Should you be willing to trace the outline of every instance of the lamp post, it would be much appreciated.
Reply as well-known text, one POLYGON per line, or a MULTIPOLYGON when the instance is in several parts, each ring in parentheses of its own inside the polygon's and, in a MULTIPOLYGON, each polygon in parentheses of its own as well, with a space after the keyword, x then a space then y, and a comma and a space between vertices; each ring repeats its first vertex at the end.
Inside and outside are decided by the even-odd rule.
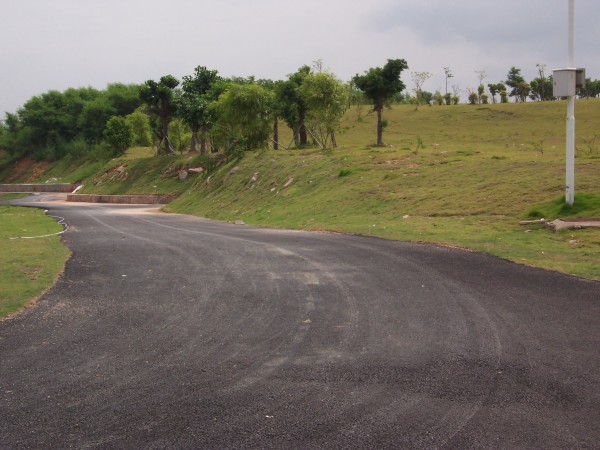
MULTIPOLYGON (((566 143, 566 185, 565 200, 568 205, 574 205, 574 195, 575 191, 574 187, 575 181, 574 169, 575 147, 575 95, 569 95, 567 98, 567 120, 566 143)), ((574 55, 574 37, 575 15, 575 0, 569 0, 568 23, 568 68, 575 68, 574 55)))

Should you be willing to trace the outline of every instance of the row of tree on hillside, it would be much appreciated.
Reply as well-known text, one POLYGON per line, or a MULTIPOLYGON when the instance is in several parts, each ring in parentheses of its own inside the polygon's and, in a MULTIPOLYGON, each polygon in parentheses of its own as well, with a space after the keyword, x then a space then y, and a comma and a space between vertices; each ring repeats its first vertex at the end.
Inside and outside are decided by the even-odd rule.
POLYGON ((295 146, 316 145, 324 147, 336 147, 336 133, 343 115, 352 102, 361 102, 368 98, 378 116, 377 141, 381 145, 383 128, 382 111, 405 87, 399 76, 408 66, 404 60, 390 60, 381 68, 375 68, 355 77, 351 83, 343 83, 319 64, 314 67, 302 66, 285 80, 257 80, 253 78, 223 78, 215 71, 199 65, 193 73, 179 80, 169 75, 137 85, 111 84, 104 91, 91 88, 68 89, 64 92, 52 91, 31 98, 14 114, 8 112, 0 130, 0 146, 14 157, 31 156, 36 159, 57 160, 69 155, 78 157, 87 153, 111 155, 118 154, 132 145, 147 146, 155 143, 158 154, 182 150, 183 141, 189 141, 189 149, 204 153, 221 149, 230 155, 238 156, 249 150, 265 147, 270 143, 275 149, 286 146, 279 140, 279 122, 283 121, 293 132, 295 146), (180 137, 189 133, 189 140, 180 137))
MULTIPOLYGON (((157 80, 149 80, 141 85, 109 84, 105 90, 90 88, 68 89, 64 92, 52 91, 30 98, 16 114, 6 113, 6 119, 0 125, 0 147, 16 157, 27 155, 37 159, 56 160, 66 156, 99 155, 111 156, 122 152, 131 145, 144 146, 155 145, 157 155, 187 149, 204 153, 224 150, 229 156, 238 157, 245 152, 270 145, 276 149, 286 146, 279 139, 279 124, 282 120, 293 132, 293 142, 296 148, 310 144, 325 147, 336 147, 336 134, 345 111, 353 104, 359 105, 369 102, 377 116, 376 143, 383 146, 383 133, 386 123, 383 117, 384 108, 395 102, 401 103, 449 105, 457 104, 461 98, 458 86, 452 86, 453 92, 448 92, 448 80, 453 77, 451 69, 445 66, 446 94, 428 92, 422 88, 431 75, 427 72, 412 72, 413 95, 409 94, 400 76, 409 67, 404 59, 390 59, 384 66, 371 68, 345 84, 328 71, 323 71, 321 61, 317 61, 313 67, 303 66, 283 80, 277 81, 238 77, 224 78, 217 71, 201 66, 180 80, 168 74, 157 80)), ((552 99, 552 78, 545 75, 543 65, 538 65, 539 76, 527 84, 517 67, 511 68, 504 82, 485 84, 486 72, 478 70, 479 86, 477 90, 469 90, 468 101, 472 103, 507 102, 510 97, 518 101, 552 99)), ((600 93, 600 82, 588 80, 587 87, 579 92, 580 97, 597 97, 600 93)))

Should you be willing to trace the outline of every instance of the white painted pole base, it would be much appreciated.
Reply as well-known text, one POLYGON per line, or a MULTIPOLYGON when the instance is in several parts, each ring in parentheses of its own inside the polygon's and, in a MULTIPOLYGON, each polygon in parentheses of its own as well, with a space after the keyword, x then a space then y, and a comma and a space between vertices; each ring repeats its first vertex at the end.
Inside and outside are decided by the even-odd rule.
POLYGON ((571 96, 567 98, 567 125, 566 148, 566 189, 565 198, 568 205, 574 205, 575 183, 575 103, 575 96, 571 96))

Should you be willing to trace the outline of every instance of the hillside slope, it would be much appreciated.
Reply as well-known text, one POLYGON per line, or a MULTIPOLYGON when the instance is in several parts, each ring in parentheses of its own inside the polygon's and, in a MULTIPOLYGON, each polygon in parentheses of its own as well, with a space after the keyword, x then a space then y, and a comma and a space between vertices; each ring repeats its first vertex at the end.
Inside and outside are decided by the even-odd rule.
MULTIPOLYGON (((167 207, 168 211, 190 213, 227 221, 241 220, 249 224, 367 234, 395 239, 433 242, 476 249, 528 264, 600 279, 600 230, 583 230, 552 234, 542 229, 524 229, 518 221, 545 211, 548 202, 559 201, 564 189, 564 102, 542 104, 467 106, 432 108, 395 107, 387 113, 390 125, 386 135, 387 148, 369 147, 375 118, 353 110, 348 113, 338 140, 343 147, 334 150, 265 151, 247 155, 239 164, 232 163, 207 177, 199 179, 192 188, 167 207)), ((562 211, 562 215, 600 215, 600 152, 595 142, 595 118, 600 114, 600 101, 580 101, 578 105, 578 154, 576 172, 577 192, 588 192, 592 199, 587 209, 579 212, 562 211)))

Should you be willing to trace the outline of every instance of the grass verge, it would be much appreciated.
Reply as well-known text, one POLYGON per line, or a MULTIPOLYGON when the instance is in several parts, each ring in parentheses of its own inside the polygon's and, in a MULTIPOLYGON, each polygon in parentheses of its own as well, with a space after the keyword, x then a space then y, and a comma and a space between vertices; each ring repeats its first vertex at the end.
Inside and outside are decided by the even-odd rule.
POLYGON ((15 237, 30 236, 40 236, 60 232, 62 228, 56 221, 44 215, 43 211, 36 209, 0 205, 0 319, 16 312, 37 298, 56 281, 70 255, 70 251, 61 243, 59 237, 55 236, 33 239, 10 239, 15 237))

